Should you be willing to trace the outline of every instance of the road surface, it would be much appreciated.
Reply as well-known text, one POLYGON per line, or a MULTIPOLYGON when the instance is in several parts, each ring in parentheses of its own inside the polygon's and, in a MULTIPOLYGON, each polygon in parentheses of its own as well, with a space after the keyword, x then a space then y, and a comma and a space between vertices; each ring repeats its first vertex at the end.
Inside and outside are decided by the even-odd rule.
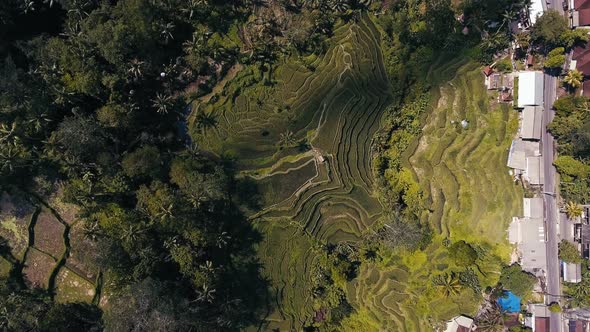
MULTIPOLYGON (((560 300, 561 291, 560 276, 560 266, 558 256, 558 245, 559 241, 558 230, 559 211, 557 207, 556 197, 554 193, 556 192, 556 170, 553 165, 554 157, 554 138, 547 130, 547 125, 553 120, 554 116, 553 104, 556 99, 556 95, 558 82, 557 78, 549 75, 545 75, 544 80, 544 107, 542 132, 543 132, 541 140, 544 165, 544 214, 546 227, 547 239, 546 247, 547 251, 547 292, 548 294, 547 299, 548 303, 560 300)), ((550 318, 550 332, 562 332, 562 317, 561 313, 551 313, 550 318)), ((561 1, 553 0, 547 4, 548 9, 556 10, 563 14, 563 10, 561 6, 561 1)))
MULTIPOLYGON (((558 212, 556 199, 554 194, 556 189, 555 182, 556 169, 553 165, 554 155, 554 138, 546 130, 547 125, 553 119, 554 113, 552 107, 556 97, 557 83, 557 78, 545 74, 544 102, 545 110, 543 114, 543 132, 542 139, 544 166, 544 213, 547 237, 547 293, 550 294, 547 298, 548 303, 559 301, 561 292, 560 287, 560 268, 558 256, 558 245, 559 241, 558 232, 558 212)), ((555 332, 561 332, 561 314, 556 313, 552 313, 550 319, 550 331, 555 332)))

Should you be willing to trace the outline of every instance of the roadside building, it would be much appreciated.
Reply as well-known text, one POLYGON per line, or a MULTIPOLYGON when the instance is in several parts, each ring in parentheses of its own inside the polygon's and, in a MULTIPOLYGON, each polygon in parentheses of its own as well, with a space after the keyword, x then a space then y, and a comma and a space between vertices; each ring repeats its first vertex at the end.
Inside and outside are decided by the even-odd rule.
POLYGON ((498 90, 502 88, 502 74, 498 73, 494 73, 492 74, 486 78, 486 85, 488 90, 498 90))
POLYGON ((460 315, 462 316, 457 316, 453 318, 447 322, 447 327, 445 331, 446 332, 464 332, 475 331, 477 327, 474 323, 473 319, 470 318, 466 316, 460 315))
MULTIPOLYGON (((570 69, 576 69, 582 73, 584 77, 584 80, 582 84, 582 94, 585 96, 590 97, 590 47, 587 43, 583 46, 579 46, 574 48, 572 54, 572 60, 570 63, 570 69)), ((589 5, 590 4, 590 0, 588 0, 589 5)))
POLYGON ((539 106, 525 106, 522 112, 522 120, 521 124, 520 137, 525 140, 540 140, 541 136, 542 123, 543 109, 539 106))
POLYGON ((535 162, 540 163, 542 158, 540 158, 541 154, 540 145, 539 141, 528 141, 520 138, 513 140, 508 157, 507 166, 513 169, 515 174, 523 177, 523 179, 529 181, 529 183, 534 184, 541 182, 542 175, 539 168, 535 168, 535 162), (537 158, 536 160, 528 158, 537 158), (532 176, 532 182, 530 181, 532 176))
POLYGON ((572 9, 570 13, 570 23, 572 28, 574 28, 590 26, 590 0, 574 0, 570 2, 570 6, 572 9), (573 7, 571 3, 571 2, 573 2, 573 7))
POLYGON ((530 185, 536 186, 540 186, 544 184, 544 176, 543 167, 544 161, 541 156, 531 156, 526 158, 526 169, 524 173, 523 172, 523 177, 528 181, 530 185))
POLYGON ((562 262, 561 266, 563 281, 566 282, 573 283, 577 283, 581 282, 582 275, 581 274, 581 264, 578 264, 562 262))
POLYGON ((544 10, 544 6, 543 2, 546 0, 532 0, 531 3, 530 10, 529 8, 529 13, 531 25, 535 24, 537 18, 541 16, 543 14, 544 10))
POLYGON ((537 197, 533 198, 523 198, 523 217, 514 217, 509 227, 508 234, 509 243, 516 244, 520 260, 520 264, 523 270, 539 275, 546 270, 546 243, 545 230, 543 216, 543 199, 537 197))
POLYGON ((543 91, 544 77, 542 72, 538 71, 519 71, 518 98, 518 107, 522 108, 526 106, 543 106, 543 91))
POLYGON ((531 314, 531 317, 527 317, 525 320, 525 325, 531 328, 535 332, 550 332, 549 326, 549 322, 550 312, 548 308, 545 304, 535 303, 537 304, 529 304, 528 310, 531 314))

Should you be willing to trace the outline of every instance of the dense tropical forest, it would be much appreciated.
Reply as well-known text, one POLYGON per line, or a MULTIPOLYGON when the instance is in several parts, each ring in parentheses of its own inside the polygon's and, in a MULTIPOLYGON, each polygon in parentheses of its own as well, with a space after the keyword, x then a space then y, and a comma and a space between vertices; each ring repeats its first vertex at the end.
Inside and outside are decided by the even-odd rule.
MULTIPOLYGON (((507 254, 501 230, 488 229, 497 217, 507 217, 517 205, 502 211, 490 201, 485 212, 465 206, 481 197, 471 197, 468 185, 490 176, 481 167, 473 177, 431 186, 423 181, 460 170, 439 167, 432 158, 445 161, 466 145, 474 155, 492 151, 491 161, 502 165, 515 121, 507 108, 492 111, 478 80, 478 67, 508 45, 511 35, 504 22, 527 3, 505 0, 238 0, 7 0, 0 3, 0 178, 2 223, 0 249, 0 328, 12 331, 192 331, 257 330, 355 331, 362 330, 429 330, 458 313, 475 311, 486 286, 488 295, 498 283, 531 286, 527 276, 502 265, 507 254), (482 131, 465 132, 455 126, 440 131, 429 113, 454 115, 453 100, 466 104, 474 123, 484 123, 494 130, 494 138, 484 139, 482 131), (430 140, 443 140, 454 154, 420 148, 430 140), (471 235, 461 222, 481 220, 471 235), (446 191, 455 189, 457 198, 442 197, 446 191), (455 202, 464 209, 456 215, 455 202)), ((506 185, 501 201, 512 202, 518 193, 505 172, 496 174, 506 185)))

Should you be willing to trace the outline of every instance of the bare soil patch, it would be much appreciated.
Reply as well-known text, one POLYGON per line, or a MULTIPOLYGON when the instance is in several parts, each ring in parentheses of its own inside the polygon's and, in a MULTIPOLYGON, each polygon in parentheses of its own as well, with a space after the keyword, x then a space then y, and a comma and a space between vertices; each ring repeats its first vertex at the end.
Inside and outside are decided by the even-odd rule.
POLYGON ((26 282, 31 288, 47 288, 50 275, 57 263, 50 255, 45 254, 34 248, 30 248, 27 254, 23 271, 23 275, 26 282))
POLYGON ((6 239, 11 250, 11 254, 17 259, 22 260, 24 254, 28 245, 29 238, 28 229, 31 219, 35 211, 35 207, 23 196, 17 195, 13 195, 3 192, 0 197, 0 237, 6 239))
POLYGON ((63 235, 66 227, 58 221, 48 210, 42 210, 38 216, 34 231, 34 247, 53 256, 55 259, 61 256, 65 250, 65 247, 63 235))

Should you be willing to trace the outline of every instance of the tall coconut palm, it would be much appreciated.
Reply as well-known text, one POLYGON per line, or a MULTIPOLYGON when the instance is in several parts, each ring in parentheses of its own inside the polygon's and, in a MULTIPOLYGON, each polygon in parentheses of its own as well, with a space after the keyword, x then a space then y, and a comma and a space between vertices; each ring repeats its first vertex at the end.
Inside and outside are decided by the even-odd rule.
POLYGON ((294 135, 292 131, 289 130, 285 132, 280 134, 279 146, 288 147, 292 146, 296 144, 296 141, 294 135))
POLYGON ((461 285, 458 277, 456 273, 452 272, 450 273, 446 273, 442 275, 439 275, 433 278, 432 282, 434 286, 436 286, 443 295, 443 296, 447 297, 458 294, 460 291, 462 286, 461 285))
POLYGON ((186 4, 181 10, 183 12, 189 15, 189 19, 192 19, 196 11, 209 5, 207 0, 188 0, 186 4))
POLYGON ((569 219, 576 219, 582 216, 583 210, 582 206, 574 202, 570 201, 565 206, 565 212, 569 219))
POLYGON ((167 114, 172 106, 172 99, 170 96, 158 93, 157 92, 156 98, 152 100, 153 104, 153 106, 159 114, 167 114))
POLYGON ((211 112, 205 113, 207 112, 199 112, 199 113, 196 117, 196 121, 197 127, 201 129, 202 131, 206 131, 207 129, 214 128, 217 126, 218 122, 216 116, 211 112))
POLYGON ((583 79, 583 73, 575 69, 573 70, 569 70, 565 77, 564 78, 564 82, 570 89, 574 90, 579 87, 581 86, 583 79))
POLYGON ((163 37, 166 44, 167 44, 170 39, 174 39, 172 31, 174 30, 175 26, 173 23, 170 22, 163 25, 162 25, 160 33, 162 37, 163 37))
POLYGON ((127 72, 131 75, 136 79, 141 78, 139 77, 143 76, 143 72, 144 62, 137 59, 133 59, 130 63, 130 66, 127 72))

